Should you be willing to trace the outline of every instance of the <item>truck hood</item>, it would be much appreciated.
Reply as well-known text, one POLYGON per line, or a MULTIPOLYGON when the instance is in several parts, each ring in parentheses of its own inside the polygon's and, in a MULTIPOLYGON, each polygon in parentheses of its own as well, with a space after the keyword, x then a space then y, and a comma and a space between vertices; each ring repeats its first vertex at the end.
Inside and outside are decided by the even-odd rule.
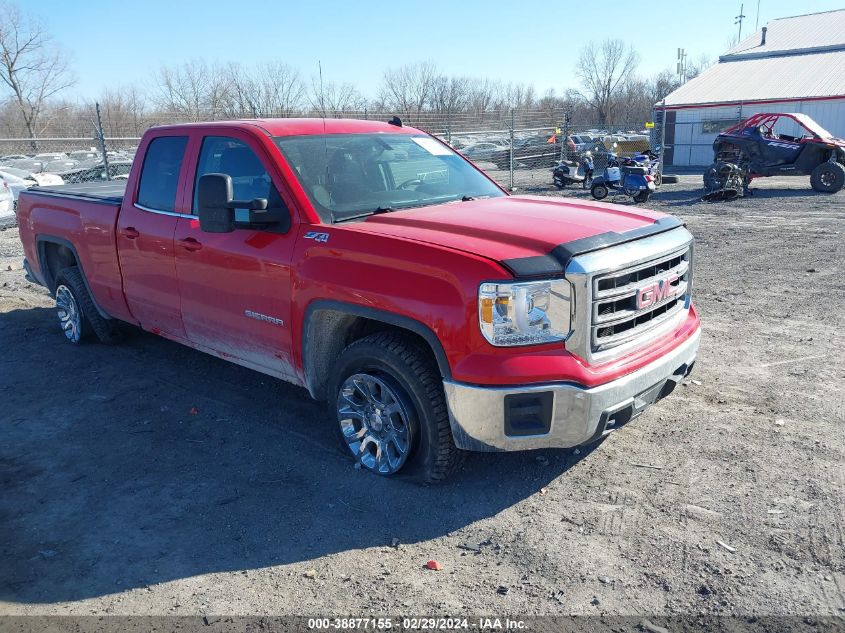
POLYGON ((668 230, 682 225, 677 219, 659 212, 591 201, 531 196, 509 196, 505 197, 450 203, 377 215, 349 227, 357 230, 426 242, 479 255, 499 262, 519 278, 562 273, 572 256, 668 230))

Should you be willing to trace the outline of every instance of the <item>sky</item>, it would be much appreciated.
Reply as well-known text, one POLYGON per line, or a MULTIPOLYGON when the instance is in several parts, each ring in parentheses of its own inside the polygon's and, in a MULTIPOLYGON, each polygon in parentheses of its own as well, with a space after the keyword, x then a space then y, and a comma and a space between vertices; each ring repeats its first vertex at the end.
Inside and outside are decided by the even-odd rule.
MULTIPOLYGON (((194 58, 248 64, 268 60, 282 60, 298 69, 305 80, 317 74, 318 59, 322 65, 324 81, 352 82, 364 96, 375 97, 384 69, 418 61, 433 60, 444 73, 534 84, 539 96, 552 87, 559 93, 578 84, 574 69, 579 50, 589 41, 617 37, 632 43, 641 55, 639 74, 647 76, 675 66, 678 47, 685 48, 692 61, 703 55, 716 59, 739 29, 733 22, 744 3, 743 37, 754 31, 758 1, 710 0, 706 2, 652 0, 645 2, 537 2, 533 0, 428 0, 424 2, 304 0, 127 0, 16 0, 23 10, 41 18, 67 56, 79 82, 64 96, 94 100, 104 89, 135 83, 149 85, 157 68, 194 58)), ((845 0, 759 0, 759 28, 770 19, 845 7, 845 0)))

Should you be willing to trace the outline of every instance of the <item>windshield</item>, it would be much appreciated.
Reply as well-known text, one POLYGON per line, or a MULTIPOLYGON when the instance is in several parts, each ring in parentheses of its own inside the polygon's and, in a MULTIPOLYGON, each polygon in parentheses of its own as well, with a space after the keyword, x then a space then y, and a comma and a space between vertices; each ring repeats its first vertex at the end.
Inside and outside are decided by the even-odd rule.
POLYGON ((505 196, 500 189, 469 163, 444 144, 426 135, 375 134, 344 134, 279 137, 274 139, 324 222, 336 222, 381 212, 424 206, 471 198, 505 196))

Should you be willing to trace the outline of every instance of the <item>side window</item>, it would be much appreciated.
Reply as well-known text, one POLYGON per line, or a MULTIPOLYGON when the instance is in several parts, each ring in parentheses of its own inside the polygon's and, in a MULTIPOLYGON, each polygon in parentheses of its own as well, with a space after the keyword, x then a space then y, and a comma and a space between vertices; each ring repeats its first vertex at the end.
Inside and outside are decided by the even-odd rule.
MULTIPOLYGON (((210 173, 222 173, 230 176, 232 180, 234 199, 248 201, 257 198, 268 199, 268 209, 286 208, 284 202, 261 161, 252 149, 241 141, 227 137, 205 137, 200 151, 195 180, 192 213, 196 215, 198 207, 198 181, 201 176, 210 173)), ((235 209, 235 220, 242 221, 248 216, 246 209, 235 209)))
POLYGON ((187 136, 165 136, 156 138, 148 145, 142 168, 137 199, 138 204, 151 209, 167 211, 174 211, 179 176, 187 142, 187 136))

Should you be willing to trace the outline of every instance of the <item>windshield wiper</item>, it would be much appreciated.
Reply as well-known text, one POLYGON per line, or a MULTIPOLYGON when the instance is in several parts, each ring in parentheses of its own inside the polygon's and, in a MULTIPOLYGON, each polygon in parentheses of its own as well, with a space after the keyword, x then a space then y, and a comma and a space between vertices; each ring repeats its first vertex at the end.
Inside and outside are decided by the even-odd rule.
POLYGON ((374 210, 342 218, 336 219, 334 223, 339 223, 371 216, 373 215, 392 212, 396 210, 394 207, 384 206, 379 206, 374 210))

